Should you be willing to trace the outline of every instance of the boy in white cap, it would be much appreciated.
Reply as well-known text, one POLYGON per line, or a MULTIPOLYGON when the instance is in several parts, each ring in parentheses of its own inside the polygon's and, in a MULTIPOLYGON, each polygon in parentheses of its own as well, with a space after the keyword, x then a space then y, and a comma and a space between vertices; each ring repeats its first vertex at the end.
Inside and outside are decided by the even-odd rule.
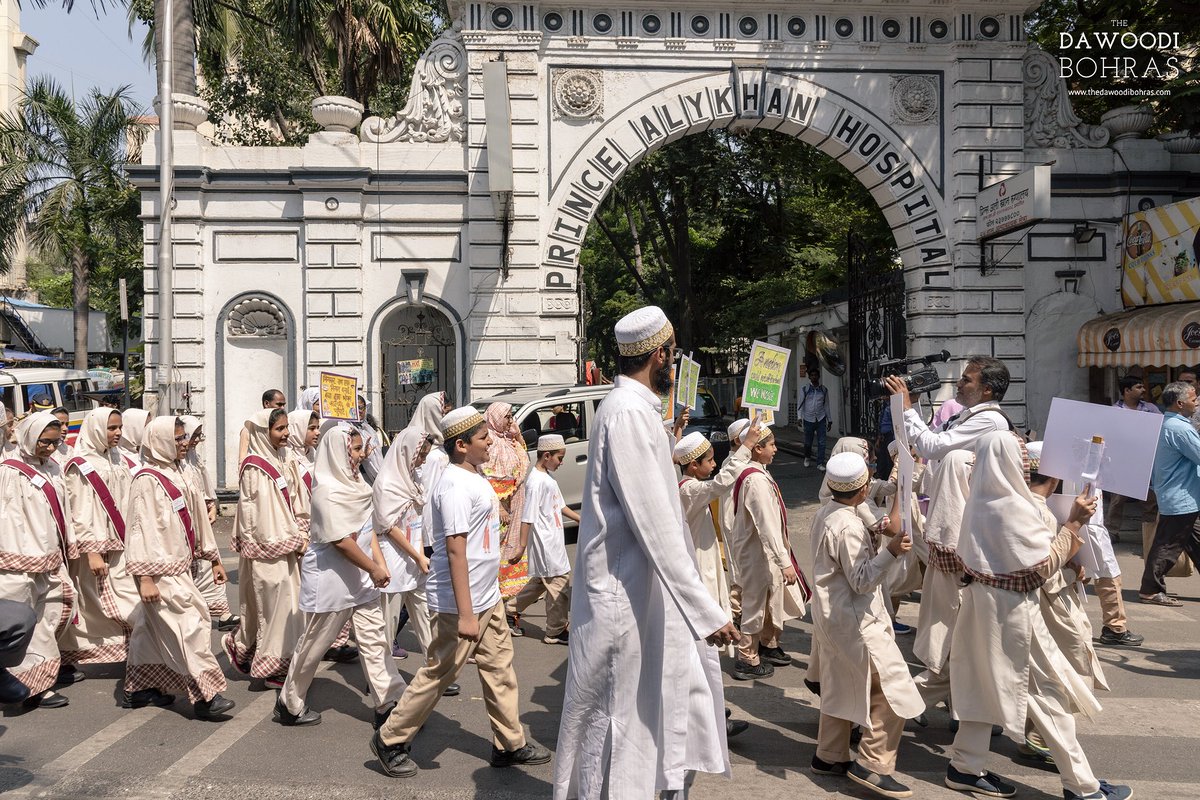
POLYGON ((870 489, 870 474, 865 460, 856 453, 846 452, 831 457, 827 463, 827 481, 833 497, 819 510, 812 527, 814 593, 812 605, 814 637, 820 648, 821 711, 816 752, 811 769, 820 774, 843 775, 878 795, 893 798, 911 797, 912 791, 892 777, 905 719, 917 717, 925 708, 891 629, 882 586, 894 561, 913 546, 908 535, 900 536, 900 517, 894 499, 888 527, 892 536, 886 548, 876 552, 874 537, 857 511, 870 489), (857 724, 864 729, 856 761, 850 761, 849 748, 852 727, 857 724))
MULTIPOLYGON (((729 588, 729 606, 735 626, 740 627, 741 617, 741 588, 736 570, 736 565, 732 555, 732 539, 734 532, 733 488, 731 484, 719 499, 720 530, 726 544, 730 583, 729 588)), ((750 427, 750 419, 741 418, 734 421, 727 429, 727 437, 730 449, 720 468, 723 469, 729 464, 740 445, 742 437, 750 427)))
POLYGON ((556 480, 551 476, 561 465, 566 452, 564 438, 558 434, 541 435, 537 441, 538 460, 534 470, 530 471, 526 482, 524 510, 522 516, 519 550, 509 559, 515 565, 529 550, 528 571, 529 581, 521 591, 506 603, 506 614, 517 617, 529 606, 546 595, 546 628, 543 641, 548 644, 568 644, 569 634, 567 629, 570 598, 569 579, 570 565, 566 549, 562 516, 579 523, 579 514, 567 507, 556 480))
POLYGON ((733 493, 734 533, 730 538, 731 548, 742 590, 741 635, 732 677, 739 680, 751 680, 773 676, 775 666, 788 666, 792 660, 780 646, 779 637, 787 620, 804 616, 809 588, 790 550, 786 510, 779 488, 766 468, 772 463, 777 449, 774 435, 768 429, 751 450, 751 463, 742 470, 735 481, 733 493))
POLYGON ((434 549, 426 584, 427 601, 432 617, 433 636, 426 662, 371 740, 371 747, 386 774, 393 777, 412 777, 419 771, 409 754, 412 741, 440 699, 472 655, 476 659, 484 700, 494 736, 490 762, 493 767, 546 763, 552 758, 548 750, 525 736, 519 719, 517 678, 512 664, 513 649, 497 579, 501 554, 499 504, 493 489, 476 469, 488 460, 490 437, 485 419, 471 406, 454 409, 442 418, 440 426, 450 463, 444 471, 431 498, 434 549))

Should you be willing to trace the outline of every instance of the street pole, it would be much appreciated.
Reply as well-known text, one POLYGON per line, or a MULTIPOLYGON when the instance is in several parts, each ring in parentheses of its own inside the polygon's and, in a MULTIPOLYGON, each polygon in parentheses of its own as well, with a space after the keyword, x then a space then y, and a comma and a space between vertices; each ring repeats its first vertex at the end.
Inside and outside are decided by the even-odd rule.
POLYGON ((172 238, 173 152, 173 12, 174 0, 160 0, 156 24, 161 30, 161 73, 159 77, 159 137, 160 227, 157 248, 158 305, 157 312, 157 378, 159 413, 171 413, 171 376, 173 361, 172 321, 173 317, 173 257, 172 238))
POLYGON ((127 292, 127 282, 125 278, 119 278, 120 308, 123 332, 122 341, 122 365, 124 376, 124 399, 123 408, 128 409, 131 404, 131 396, 129 382, 129 362, 128 339, 129 318, 127 292))

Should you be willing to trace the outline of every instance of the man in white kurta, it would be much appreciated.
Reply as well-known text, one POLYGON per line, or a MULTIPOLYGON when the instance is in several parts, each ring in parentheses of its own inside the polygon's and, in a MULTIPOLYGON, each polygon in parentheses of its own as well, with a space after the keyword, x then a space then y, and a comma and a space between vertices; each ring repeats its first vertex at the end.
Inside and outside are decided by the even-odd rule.
POLYGON ((815 585, 812 607, 815 636, 820 646, 821 711, 817 750, 812 763, 814 772, 846 776, 869 789, 890 797, 908 797, 912 792, 892 777, 905 719, 919 715, 924 708, 890 624, 882 588, 894 561, 912 547, 908 536, 899 536, 899 513, 891 514, 889 545, 876 552, 873 534, 857 511, 869 488, 870 476, 865 459, 852 452, 830 457, 826 471, 834 497, 820 509, 812 527, 813 576, 815 585), (855 762, 849 761, 850 732, 855 723, 865 729, 855 762))
POLYGON ((674 345, 674 332, 659 308, 647 307, 626 316, 616 326, 622 373, 594 419, 589 449, 571 610, 572 634, 555 769, 554 799, 648 798, 661 791, 686 793, 690 770, 730 775, 719 664, 703 643, 730 644, 737 634, 728 615, 707 592, 689 555, 671 457, 671 443, 662 423, 662 405, 655 388, 670 384, 674 345))

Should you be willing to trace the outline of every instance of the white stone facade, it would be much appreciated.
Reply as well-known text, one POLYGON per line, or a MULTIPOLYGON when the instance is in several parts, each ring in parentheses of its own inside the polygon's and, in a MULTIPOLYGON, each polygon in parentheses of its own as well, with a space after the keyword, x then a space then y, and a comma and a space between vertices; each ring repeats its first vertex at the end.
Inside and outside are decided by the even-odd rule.
MULTIPOLYGON (((1026 356, 1059 358, 1056 342, 1074 340, 1064 321, 1116 308, 1115 224, 1087 246, 1072 243, 1072 220, 1118 220, 1124 159, 1157 175, 1145 195, 1162 204, 1198 191, 1185 179, 1162 174, 1197 169, 1196 156, 1170 156, 1157 142, 1133 139, 1105 148, 1108 134, 1073 120, 1067 100, 1026 61, 1021 2, 858 3, 851 7, 664 2, 655 5, 452 3, 456 29, 435 42, 416 69, 411 103, 395 119, 366 119, 357 134, 336 132, 346 109, 328 108, 328 128, 302 148, 218 148, 190 131, 176 132, 174 361, 178 379, 191 383, 191 407, 220 431, 217 473, 228 482, 237 422, 257 406, 257 392, 276 384, 292 397, 323 369, 358 375, 376 407, 397 403, 385 365, 430 338, 429 325, 444 321, 437 380, 462 402, 510 386, 575 382, 578 368, 578 250, 595 210, 629 165, 669 141, 715 126, 769 129, 800 138, 839 160, 871 191, 892 227, 905 269, 909 352, 983 352, 1006 359, 1015 377, 1008 399, 1018 423, 1048 404, 1043 389, 1071 379, 1060 365, 1038 380, 1026 356), (1070 206, 1055 199, 1055 223, 1007 236, 989 245, 987 269, 981 270, 974 220, 980 158, 990 183, 1056 157, 1055 176, 1068 176, 1070 206), (506 225, 490 178, 483 64, 503 58, 511 123, 511 222, 506 225), (1088 293, 1053 299, 1064 288, 1053 272, 1086 263, 1088 293), (230 329, 230 315, 245 302, 264 325, 230 329)), ((156 362, 154 223, 147 222, 148 362, 156 362)), ((148 221, 156 214, 155 172, 139 171, 148 221)))
MULTIPOLYGON (((16 0, 0 0, 0 113, 13 114, 25 90, 27 73, 26 66, 27 58, 34 53, 38 46, 38 42, 22 30, 20 24, 20 8, 16 0)), ((24 243, 19 241, 17 255, 12 268, 7 274, 0 274, 0 292, 23 294, 27 288, 26 273, 26 256, 24 243)))

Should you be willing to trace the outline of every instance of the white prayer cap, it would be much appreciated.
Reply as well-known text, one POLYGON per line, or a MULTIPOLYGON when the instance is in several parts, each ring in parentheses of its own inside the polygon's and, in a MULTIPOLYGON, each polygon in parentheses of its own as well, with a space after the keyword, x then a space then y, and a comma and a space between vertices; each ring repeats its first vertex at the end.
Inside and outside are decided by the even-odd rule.
POLYGON ((485 422, 483 417, 478 410, 471 406, 464 406, 453 410, 441 418, 440 426, 444 439, 448 441, 485 422))
POLYGON ((1026 448, 1030 464, 1030 471, 1034 472, 1038 472, 1043 445, 1043 441, 1034 441, 1026 444, 1026 448))
POLYGON ((626 315, 617 322, 614 329, 620 355, 625 356, 635 356, 650 352, 668 342, 674 334, 673 328, 662 309, 656 306, 645 306, 626 315))
POLYGON ((894 459, 897 455, 899 450, 899 443, 894 439, 887 445, 888 452, 894 459))
POLYGON ((751 423, 749 419, 745 418, 741 418, 734 421, 727 429, 727 435, 730 442, 737 440, 747 431, 751 423))
POLYGON ((565 440, 560 434, 546 434, 539 436, 537 443, 537 450, 540 452, 550 452, 565 449, 565 440))
POLYGON ((857 491, 869 481, 869 471, 865 460, 861 455, 851 452, 843 452, 829 458, 826 464, 826 479, 831 490, 838 492, 850 492, 857 491))
POLYGON ((683 466, 688 464, 703 456, 711 448, 711 444, 700 432, 696 431, 682 437, 673 449, 673 456, 676 462, 683 466))

